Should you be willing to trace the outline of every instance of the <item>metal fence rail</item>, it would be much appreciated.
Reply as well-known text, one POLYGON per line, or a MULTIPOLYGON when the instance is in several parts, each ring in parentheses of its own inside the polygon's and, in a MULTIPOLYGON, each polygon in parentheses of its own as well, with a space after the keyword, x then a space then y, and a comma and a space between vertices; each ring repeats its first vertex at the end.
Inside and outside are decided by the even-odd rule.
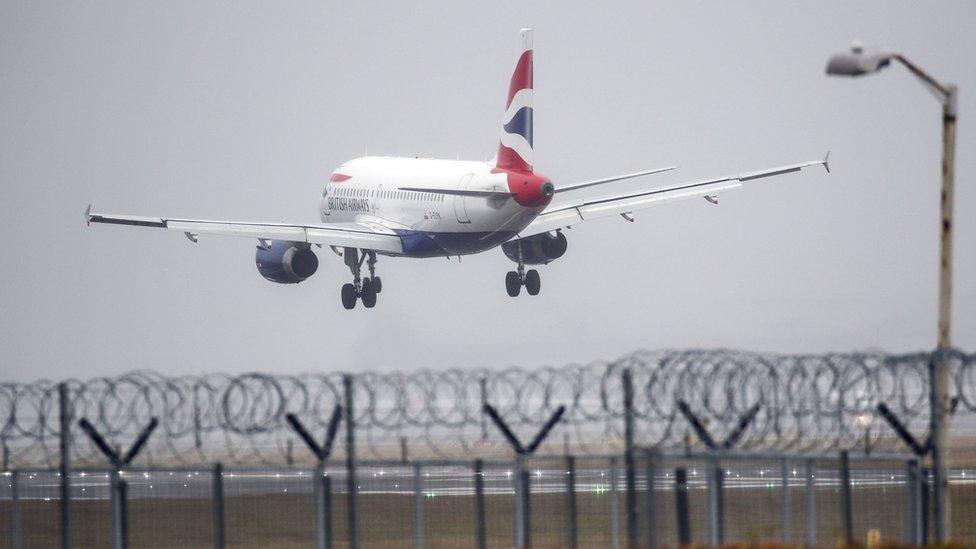
MULTIPOLYGON (((672 448, 684 446, 687 429, 675 405, 686 400, 717 433, 730 432, 744 412, 759 404, 751 429, 738 442, 739 449, 821 453, 863 444, 882 450, 899 448, 874 410, 883 401, 913 429, 924 430, 928 418, 927 375, 928 353, 898 355, 859 353, 816 355, 780 355, 714 350, 637 352, 615 361, 534 369, 420 371, 409 373, 358 372, 352 379, 361 454, 377 457, 399 457, 405 447, 417 454, 435 457, 505 456, 505 445, 484 445, 484 440, 499 440, 482 409, 489 399, 515 430, 534 428, 560 405, 568 407, 562 422, 563 439, 550 442, 543 450, 556 451, 560 443, 582 452, 621 452, 623 401, 619 372, 626 367, 633 371, 636 443, 672 448)), ((345 399, 341 373, 212 375, 169 377, 149 372, 136 372, 116 377, 67 381, 72 418, 86 417, 115 447, 133 439, 152 417, 159 417, 161 424, 141 459, 148 463, 279 463, 305 459, 284 418, 291 413, 317 432, 325 429, 331 410, 345 399)), ((0 384, 0 439, 4 467, 59 464, 59 406, 57 386, 50 381, 0 384)), ((976 354, 950 353, 952 377, 960 415, 976 414, 976 354)), ((82 463, 100 460, 96 447, 80 438, 72 447, 72 457, 82 463)))

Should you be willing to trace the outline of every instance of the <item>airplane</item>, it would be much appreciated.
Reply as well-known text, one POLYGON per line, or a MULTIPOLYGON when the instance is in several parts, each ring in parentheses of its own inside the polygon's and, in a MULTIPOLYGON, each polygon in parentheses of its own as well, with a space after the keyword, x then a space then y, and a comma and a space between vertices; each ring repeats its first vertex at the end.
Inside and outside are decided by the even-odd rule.
POLYGON ((557 186, 551 179, 533 169, 533 35, 531 29, 521 29, 521 52, 510 82, 497 153, 491 162, 368 156, 350 160, 334 171, 319 197, 320 224, 268 223, 138 216, 97 213, 88 205, 86 222, 160 228, 183 233, 194 243, 202 235, 224 235, 257 239, 256 268, 265 279, 282 285, 304 282, 318 270, 319 259, 311 247, 329 246, 351 271, 352 281, 341 286, 341 303, 345 309, 353 309, 360 300, 365 308, 373 308, 384 285, 376 272, 377 256, 438 258, 482 253, 498 247, 517 266, 505 275, 506 292, 515 298, 524 286, 528 295, 538 295, 542 286, 538 270, 525 267, 544 265, 565 255, 568 240, 562 230, 589 221, 618 215, 632 223, 635 211, 671 201, 700 198, 717 205, 717 194, 741 187, 744 182, 794 172, 810 166, 822 165, 829 173, 829 151, 823 159, 665 187, 642 189, 593 198, 561 199, 575 191, 672 170, 671 166, 557 186))

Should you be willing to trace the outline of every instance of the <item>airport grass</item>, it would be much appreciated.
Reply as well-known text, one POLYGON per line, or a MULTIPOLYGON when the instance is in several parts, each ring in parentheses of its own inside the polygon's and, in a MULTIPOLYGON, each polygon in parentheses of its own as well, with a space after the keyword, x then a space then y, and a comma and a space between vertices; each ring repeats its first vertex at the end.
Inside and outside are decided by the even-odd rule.
MULTIPOLYGON (((314 507, 310 493, 232 496, 226 498, 226 532, 228 548, 263 547, 290 548, 311 547, 314 539, 314 507)), ((128 503, 130 548, 212 547, 212 502, 205 498, 134 499, 128 503)), ((780 547, 782 505, 778 489, 749 489, 726 490, 725 539, 733 545, 780 547)), ((360 547, 368 548, 412 546, 414 538, 414 500, 412 495, 359 494, 360 547)), ((424 546, 431 548, 467 547, 474 546, 474 498, 470 496, 424 497, 424 546)), ((893 547, 902 539, 905 521, 903 489, 873 487, 854 490, 855 540, 864 544, 868 530, 879 529, 883 540, 893 547)), ((534 494, 531 501, 533 547, 566 547, 568 528, 565 494, 534 494)), ((59 502, 28 500, 20 502, 20 521, 24 548, 59 545, 59 502)), ((103 500, 72 501, 72 534, 74 547, 110 547, 109 503, 103 500)), ((611 543, 609 505, 610 494, 578 493, 578 535, 580 547, 609 547, 611 543)), ((506 495, 486 495, 486 532, 489 547, 513 547, 514 497, 506 495)), ((836 546, 842 534, 838 489, 818 487, 816 494, 818 545, 836 546)), ((976 545, 976 487, 953 491, 953 536, 970 546, 976 545)), ((677 545, 673 491, 660 494, 656 502, 659 541, 670 546, 677 545)), ((790 542, 799 545, 806 539, 805 493, 801 488, 790 491, 790 542)), ((690 494, 692 539, 695 544, 707 543, 706 498, 703 490, 690 494)), ((336 494, 332 509, 334 547, 345 547, 348 531, 345 498, 336 494)), ((0 539, 10 539, 12 509, 9 501, 0 502, 0 539)), ((624 494, 618 494, 620 547, 626 546, 626 524, 624 494)), ((640 515, 647 513, 642 497, 640 515)))

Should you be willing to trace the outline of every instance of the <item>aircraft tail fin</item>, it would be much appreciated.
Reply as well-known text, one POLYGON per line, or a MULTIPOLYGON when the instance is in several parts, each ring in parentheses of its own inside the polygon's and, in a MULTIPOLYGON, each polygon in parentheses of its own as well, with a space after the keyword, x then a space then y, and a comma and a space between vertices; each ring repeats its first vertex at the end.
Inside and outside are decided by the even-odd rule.
POLYGON ((533 167, 533 29, 524 28, 520 30, 521 42, 521 52, 510 82, 505 113, 503 117, 496 166, 502 169, 518 171, 532 172, 533 167))

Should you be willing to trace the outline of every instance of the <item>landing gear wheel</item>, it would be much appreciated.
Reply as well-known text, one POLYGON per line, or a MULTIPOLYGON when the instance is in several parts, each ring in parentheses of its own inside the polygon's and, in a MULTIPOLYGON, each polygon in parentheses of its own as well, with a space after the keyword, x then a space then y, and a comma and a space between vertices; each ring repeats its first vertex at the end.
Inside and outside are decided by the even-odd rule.
POLYGON ((541 279, 537 270, 533 269, 527 271, 525 277, 524 284, 529 295, 534 296, 540 292, 541 286, 541 279))
POLYGON ((362 283, 361 297, 364 307, 368 308, 372 308, 375 306, 377 299, 377 291, 372 278, 365 278, 362 283))
POLYGON ((381 293, 382 287, 382 282, 380 277, 372 277, 372 283, 375 289, 375 293, 381 293))
POLYGON ((350 310, 354 308, 357 300, 356 290, 354 285, 350 283, 347 283, 342 286, 341 295, 342 304, 345 309, 350 310))
POLYGON ((510 297, 515 297, 519 295, 522 284, 521 278, 517 272, 513 271, 509 271, 506 275, 505 283, 507 292, 510 297))

